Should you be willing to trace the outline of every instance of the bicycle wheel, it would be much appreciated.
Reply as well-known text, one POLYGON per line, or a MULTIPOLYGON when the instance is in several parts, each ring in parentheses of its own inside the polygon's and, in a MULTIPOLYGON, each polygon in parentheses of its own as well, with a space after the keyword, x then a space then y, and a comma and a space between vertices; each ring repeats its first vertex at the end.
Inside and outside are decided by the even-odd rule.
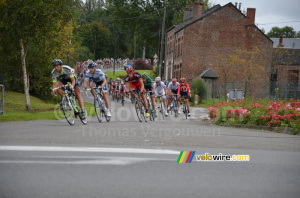
MULTIPOLYGON (((142 99, 141 98, 140 112, 140 113, 144 119, 145 121, 146 122, 147 122, 147 118, 145 114, 146 114, 145 107, 145 105, 142 99)), ((148 110, 149 112, 149 107, 148 110)))
POLYGON ((79 117, 80 119, 83 124, 86 125, 87 123, 87 113, 86 109, 82 110, 84 111, 84 119, 81 115, 80 113, 79 117))
POLYGON ((102 122, 102 112, 100 99, 95 97, 94 101, 94 105, 97 118, 99 122, 102 122))
POLYGON ((188 115, 187 106, 186 105, 186 101, 184 101, 184 113, 187 120, 188 115))
POLYGON ((112 92, 112 99, 114 102, 115 96, 115 92, 112 92))
POLYGON ((178 113, 177 102, 178 101, 174 100, 173 108, 174 110, 175 117, 178 117, 178 113))
POLYGON ((107 117, 107 112, 105 112, 105 108, 104 107, 102 113, 108 123, 110 121, 110 117, 108 115, 107 117))
POLYGON ((70 125, 74 125, 75 123, 75 115, 74 110, 69 100, 64 96, 63 95, 61 102, 64 115, 67 121, 70 125))
POLYGON ((124 101, 125 103, 124 99, 124 95, 122 95, 122 106, 124 106, 124 101))
POLYGON ((116 96, 116 101, 119 102, 119 93, 117 91, 116 96))
POLYGON ((142 115, 140 113, 140 106, 138 101, 136 100, 135 104, 135 108, 136 110, 137 116, 140 122, 142 122, 142 115))
POLYGON ((160 103, 160 109, 162 116, 163 119, 165 119, 165 113, 164 106, 161 100, 160 103))
POLYGON ((153 111, 152 106, 148 98, 147 99, 148 107, 148 111, 150 111, 150 121, 154 121, 153 118, 153 111))

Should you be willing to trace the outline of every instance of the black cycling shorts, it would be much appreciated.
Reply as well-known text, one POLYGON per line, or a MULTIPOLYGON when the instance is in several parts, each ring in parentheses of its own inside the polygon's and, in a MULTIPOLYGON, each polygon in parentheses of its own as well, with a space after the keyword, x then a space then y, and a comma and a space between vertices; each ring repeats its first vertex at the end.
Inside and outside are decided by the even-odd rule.
POLYGON ((144 86, 145 90, 150 92, 149 93, 151 96, 153 94, 152 90, 152 86, 144 86))
MULTIPOLYGON (((72 83, 71 79, 67 80, 69 79, 61 79, 60 82, 64 85, 65 85, 69 82, 71 85, 72 83)), ((74 89, 76 87, 80 87, 80 83, 79 85, 77 78, 75 78, 75 84, 74 89)))
POLYGON ((185 98, 189 98, 189 96, 188 92, 180 92, 180 96, 185 98))
POLYGON ((171 89, 172 93, 176 95, 177 95, 178 91, 178 89, 174 90, 171 89))
MULTIPOLYGON (((96 86, 97 87, 101 86, 103 83, 103 81, 96 82, 93 81, 90 83, 94 83, 96 86)), ((107 85, 106 85, 103 87, 103 91, 107 91, 107 85)))

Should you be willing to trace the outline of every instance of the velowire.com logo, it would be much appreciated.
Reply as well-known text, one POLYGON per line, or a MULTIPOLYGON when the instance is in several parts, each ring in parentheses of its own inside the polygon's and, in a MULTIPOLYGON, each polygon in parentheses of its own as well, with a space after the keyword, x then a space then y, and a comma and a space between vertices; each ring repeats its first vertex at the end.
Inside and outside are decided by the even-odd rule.
POLYGON ((221 153, 220 153, 217 155, 212 155, 208 153, 207 153, 200 155, 195 155, 196 152, 197 151, 181 151, 178 158, 176 163, 191 163, 194 157, 195 156, 196 161, 212 162, 212 161, 216 162, 225 161, 250 161, 250 156, 248 155, 224 155, 221 153))

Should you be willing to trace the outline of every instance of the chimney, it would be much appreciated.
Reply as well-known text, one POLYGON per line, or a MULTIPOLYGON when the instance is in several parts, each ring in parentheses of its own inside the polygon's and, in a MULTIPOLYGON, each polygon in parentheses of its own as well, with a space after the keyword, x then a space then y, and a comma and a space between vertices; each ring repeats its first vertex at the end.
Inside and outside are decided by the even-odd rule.
POLYGON ((284 47, 283 42, 283 36, 281 34, 279 41, 279 43, 277 47, 280 48, 280 47, 284 47))
POLYGON ((235 2, 235 6, 237 9, 237 4, 239 3, 235 2))
POLYGON ((202 4, 201 0, 197 1, 199 0, 195 0, 195 3, 193 5, 193 17, 199 16, 202 14, 203 6, 203 2, 202 4))
POLYGON ((191 4, 186 3, 186 6, 184 10, 184 18, 183 19, 184 21, 192 17, 193 15, 192 10, 192 6, 190 7, 189 5, 191 4))
POLYGON ((241 3, 239 3, 239 9, 241 12, 241 3))
POLYGON ((247 21, 248 25, 254 25, 255 21, 255 13, 256 9, 254 8, 247 8, 247 21))

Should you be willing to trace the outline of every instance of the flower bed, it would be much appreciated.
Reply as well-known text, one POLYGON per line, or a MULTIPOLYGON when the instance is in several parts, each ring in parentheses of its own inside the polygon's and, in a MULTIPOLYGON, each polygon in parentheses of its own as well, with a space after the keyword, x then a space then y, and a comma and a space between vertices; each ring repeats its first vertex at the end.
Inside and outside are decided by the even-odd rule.
POLYGON ((209 116, 211 120, 215 120, 219 123, 228 123, 241 124, 256 125, 272 127, 290 127, 298 131, 300 128, 300 102, 292 99, 288 101, 280 101, 278 102, 262 100, 248 100, 238 100, 233 102, 229 102, 223 101, 216 104, 212 107, 208 108, 209 112, 209 116))

